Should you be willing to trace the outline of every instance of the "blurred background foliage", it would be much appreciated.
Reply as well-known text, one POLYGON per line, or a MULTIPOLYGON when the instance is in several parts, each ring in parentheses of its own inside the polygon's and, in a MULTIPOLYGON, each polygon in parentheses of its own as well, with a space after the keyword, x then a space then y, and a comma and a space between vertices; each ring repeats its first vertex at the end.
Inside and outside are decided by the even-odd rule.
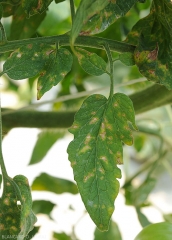
MULTIPOLYGON (((124 182, 121 191, 124 195, 126 200, 126 204, 134 207, 138 216, 138 220, 142 227, 149 225, 150 221, 144 213, 144 209, 154 206, 156 207, 149 195, 152 191, 169 191, 168 186, 163 187, 160 183, 162 177, 166 181, 171 181, 172 175, 172 144, 171 140, 172 132, 172 112, 171 106, 164 106, 136 116, 139 132, 134 132, 134 144, 132 148, 124 147, 124 166, 122 167, 124 182)), ((4 102, 5 107, 15 110, 25 106, 33 109, 53 111, 73 111, 77 110, 85 97, 78 98, 78 93, 85 92, 85 96, 90 94, 88 92, 93 90, 102 92, 107 96, 109 85, 109 77, 105 74, 99 77, 90 76, 82 70, 78 63, 77 59, 74 59, 74 63, 71 71, 62 82, 47 93, 40 101, 40 106, 33 105, 36 103, 36 87, 37 77, 32 78, 19 81, 14 81, 4 75, 1 81, 2 103, 4 102), (58 97, 72 95, 73 99, 66 101, 58 101, 58 97), (7 105, 5 105, 5 99, 12 95, 12 101, 7 105), (49 104, 43 103, 48 100, 49 104)), ((70 31, 71 25, 70 9, 68 1, 53 1, 45 13, 33 15, 28 20, 19 5, 15 6, 3 3, 4 11, 2 21, 5 28, 8 41, 29 38, 37 38, 45 36, 61 35, 70 31)), ((127 35, 137 21, 149 13, 151 1, 147 0, 144 4, 137 3, 125 16, 119 19, 105 31, 96 36, 117 40, 124 41, 127 35)), ((117 59, 114 64, 115 91, 123 92, 127 94, 131 94, 138 90, 141 90, 153 84, 145 80, 135 66, 126 66, 117 59), (137 79, 137 83, 129 82, 137 79)), ((43 161, 49 151, 56 142, 68 135, 67 129, 40 129, 30 160, 29 165, 38 164, 43 161)), ((33 180, 32 187, 32 191, 46 191, 61 194, 67 193, 72 194, 77 194, 77 188, 74 182, 53 176, 43 172, 33 180)), ((52 212, 54 208, 61 208, 56 203, 46 199, 40 199, 33 202, 33 209, 36 214, 42 214, 46 215, 53 221, 52 212)), ((94 235, 94 240, 109 239, 121 240, 122 238, 120 231, 116 223, 111 220, 109 232, 102 233, 96 228, 94 235)), ((79 240, 75 232, 75 227, 74 225, 70 233, 58 232, 53 232, 53 239, 66 240, 79 240)), ((165 221, 172 222, 172 213, 164 213, 162 209, 159 209, 165 221)), ((90 49, 90 51, 95 52, 106 60, 106 55, 104 51, 90 49)), ((32 236, 39 231, 39 227, 36 227, 29 236, 32 236)), ((0 56, 2 61, 8 56, 8 52, 0 56)), ((76 211, 71 204, 68 211, 76 211)), ((118 58, 118 53, 113 53, 114 60, 118 58)), ((80 1, 75 1, 76 7, 80 1)), ((83 216, 87 213, 83 212, 83 216)))

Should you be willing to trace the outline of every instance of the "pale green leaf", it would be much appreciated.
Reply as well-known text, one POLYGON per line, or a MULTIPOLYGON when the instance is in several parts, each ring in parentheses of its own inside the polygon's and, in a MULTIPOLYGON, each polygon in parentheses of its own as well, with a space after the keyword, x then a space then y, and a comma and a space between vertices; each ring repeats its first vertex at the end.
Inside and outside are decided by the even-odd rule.
POLYGON ((46 62, 49 58, 50 52, 51 54, 52 50, 48 45, 41 43, 36 43, 32 44, 28 44, 27 46, 23 46, 18 49, 12 53, 11 54, 10 56, 6 61, 3 66, 3 73, 5 73, 11 78, 15 80, 18 80, 35 76, 36 75, 43 69, 46 63, 46 62))
POLYGON ((80 65, 84 70, 86 72, 91 75, 95 75, 97 76, 101 75, 105 73, 107 73, 106 68, 106 62, 100 57, 97 54, 89 52, 85 50, 80 48, 76 48, 76 52, 75 53, 78 58, 78 59, 80 65))
POLYGON ((63 80, 66 75, 71 69, 73 61, 73 58, 71 54, 68 50, 64 48, 61 48, 56 51, 58 52, 53 52, 50 57, 50 59, 49 61, 43 70, 41 71, 40 76, 38 80, 37 87, 38 90, 37 97, 39 100, 43 95, 43 94, 49 90, 54 86, 58 84, 61 80, 63 80))
POLYGON ((73 25, 72 24, 71 35, 71 41, 72 45, 74 44, 75 40, 79 34, 83 25, 93 16, 103 9, 108 5, 109 1, 110 0, 93 0, 95 1, 89 0, 81 0, 81 2, 77 10, 73 25))
POLYGON ((76 181, 83 201, 90 216, 100 230, 107 231, 110 218, 114 210, 114 201, 119 191, 119 183, 115 178, 121 178, 121 172, 117 165, 122 163, 123 153, 122 146, 122 142, 132 146, 133 140, 131 131, 128 125, 129 121, 136 129, 134 112, 132 102, 125 94, 117 93, 111 98, 107 100, 103 95, 93 95, 86 99, 80 109, 75 116, 75 120, 70 130, 70 132, 74 134, 74 140, 69 144, 68 149, 69 159, 73 168, 74 173, 74 177, 76 181))
POLYGON ((32 190, 41 191, 48 191, 53 192, 57 194, 62 194, 60 193, 68 192, 73 194, 77 194, 78 192, 76 185, 72 182, 68 180, 55 177, 50 175, 46 173, 41 173, 34 181, 32 185, 32 190))

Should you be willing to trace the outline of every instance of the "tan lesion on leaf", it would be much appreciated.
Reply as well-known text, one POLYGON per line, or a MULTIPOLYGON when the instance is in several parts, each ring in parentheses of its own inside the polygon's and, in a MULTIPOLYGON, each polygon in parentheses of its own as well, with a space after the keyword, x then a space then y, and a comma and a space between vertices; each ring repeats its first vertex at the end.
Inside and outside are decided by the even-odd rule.
POLYGON ((84 182, 86 182, 91 178, 95 176, 95 173, 93 172, 88 173, 85 177, 84 175, 84 182))
POLYGON ((92 137, 89 133, 86 137, 84 144, 87 144, 85 145, 89 144, 90 140, 91 142, 92 137))
POLYGON ((103 175, 105 173, 104 169, 101 167, 99 167, 98 171, 99 169, 99 173, 100 171, 103 175))
POLYGON ((108 162, 108 160, 106 156, 100 156, 100 159, 104 161, 104 162, 108 162))
POLYGON ((0 229, 1 231, 5 230, 5 228, 4 224, 0 224, 0 229))
POLYGON ((21 58, 22 54, 20 53, 18 53, 17 56, 17 58, 21 58))
POLYGON ((71 167, 75 166, 77 164, 76 161, 72 161, 71 163, 71 167))
POLYGON ((96 124, 94 123, 98 122, 99 119, 96 117, 94 117, 94 119, 93 117, 89 123, 90 124, 96 124))
POLYGON ((29 44, 28 43, 27 48, 32 49, 33 45, 34 44, 29 44))
POLYGON ((79 153, 84 153, 91 149, 91 146, 87 145, 84 146, 84 147, 80 149, 79 153))
POLYGON ((5 198, 3 201, 4 205, 10 206, 8 205, 10 205, 10 201, 9 198, 5 198))
POLYGON ((18 232, 18 229, 14 226, 13 226, 9 229, 14 232, 18 232))

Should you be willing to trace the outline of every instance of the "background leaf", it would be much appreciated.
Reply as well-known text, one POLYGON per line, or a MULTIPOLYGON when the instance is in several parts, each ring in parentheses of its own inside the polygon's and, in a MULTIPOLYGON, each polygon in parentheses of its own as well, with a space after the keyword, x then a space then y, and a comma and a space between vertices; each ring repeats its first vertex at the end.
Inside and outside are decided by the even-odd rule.
POLYGON ((33 204, 32 208, 34 213, 37 214, 42 213, 40 214, 45 214, 49 216, 55 205, 55 204, 49 201, 43 200, 36 200, 32 202, 34 203, 33 204))
POLYGON ((32 190, 41 191, 48 191, 53 192, 57 194, 60 194, 66 192, 74 194, 77 194, 78 192, 76 185, 72 182, 68 180, 63 179, 51 176, 46 173, 43 173, 35 179, 32 185, 32 190))
POLYGON ((68 235, 65 233, 54 233, 53 236, 54 239, 61 240, 72 240, 72 238, 68 235))
POLYGON ((45 130, 38 134, 38 138, 36 143, 32 152, 32 155, 30 160, 29 165, 34 164, 39 162, 45 157, 47 153, 56 141, 64 136, 64 132, 60 131, 52 130, 45 130))
POLYGON ((129 120, 136 129, 135 123, 134 112, 131 100, 126 95, 118 93, 108 100, 103 95, 92 95, 85 100, 79 111, 75 114, 75 119, 70 132, 74 134, 74 140, 69 144, 68 149, 69 159, 73 168, 75 180, 76 180, 82 199, 90 216, 100 230, 108 230, 108 226, 110 218, 114 210, 114 202, 119 190, 119 184, 116 178, 121 178, 121 173, 117 165, 122 163, 122 158, 123 154, 122 149, 122 141, 130 146, 133 142, 132 135, 127 123, 129 120))
POLYGON ((66 75, 71 69, 73 61, 73 58, 71 54, 68 50, 64 48, 60 48, 55 52, 51 54, 50 59, 48 63, 42 71, 38 80, 37 87, 38 90, 37 97, 39 100, 43 95, 43 94, 49 90, 54 86, 58 84, 61 80, 63 80, 66 75))
POLYGON ((53 0, 41 0, 43 1, 35 0, 22 0, 22 5, 23 9, 28 16, 33 15, 37 13, 41 13, 45 11, 45 9, 46 11, 49 5, 52 1, 53 0))

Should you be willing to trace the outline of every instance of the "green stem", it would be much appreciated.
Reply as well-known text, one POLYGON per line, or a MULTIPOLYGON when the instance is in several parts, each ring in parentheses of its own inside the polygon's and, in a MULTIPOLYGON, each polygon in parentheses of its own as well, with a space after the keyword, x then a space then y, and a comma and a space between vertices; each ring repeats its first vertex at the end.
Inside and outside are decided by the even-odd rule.
POLYGON ((75 16, 75 10, 74 1, 72 0, 70 0, 70 8, 71 12, 72 24, 73 24, 75 16))
MULTIPOLYGON (((84 36, 80 36, 76 39, 75 44, 76 46, 80 46, 93 48, 100 49, 104 49, 104 45, 105 43, 109 45, 110 50, 113 51, 121 53, 125 52, 129 52, 133 53, 135 49, 135 46, 126 43, 108 39, 98 37, 84 36)), ((25 39, 21 40, 9 41, 0 46, 0 53, 11 51, 13 51, 24 45, 35 43, 40 44, 38 43, 54 44, 58 41, 60 46, 70 46, 70 36, 63 34, 65 35, 53 36, 43 37, 37 38, 25 39)))
POLYGON ((113 95, 114 87, 114 82, 113 75, 114 77, 113 65, 113 61, 110 49, 108 44, 106 43, 104 47, 105 47, 106 52, 108 59, 110 67, 110 81, 111 79, 110 93, 109 97, 110 99, 113 95))
POLYGON ((5 30, 0 20, 0 28, 2 35, 1 45, 3 43, 4 43, 8 42, 7 41, 5 30))
POLYGON ((2 126, 1 111, 1 107, 0 110, 0 165, 2 172, 3 178, 4 180, 7 176, 8 178, 8 176, 5 165, 2 152, 2 126))

